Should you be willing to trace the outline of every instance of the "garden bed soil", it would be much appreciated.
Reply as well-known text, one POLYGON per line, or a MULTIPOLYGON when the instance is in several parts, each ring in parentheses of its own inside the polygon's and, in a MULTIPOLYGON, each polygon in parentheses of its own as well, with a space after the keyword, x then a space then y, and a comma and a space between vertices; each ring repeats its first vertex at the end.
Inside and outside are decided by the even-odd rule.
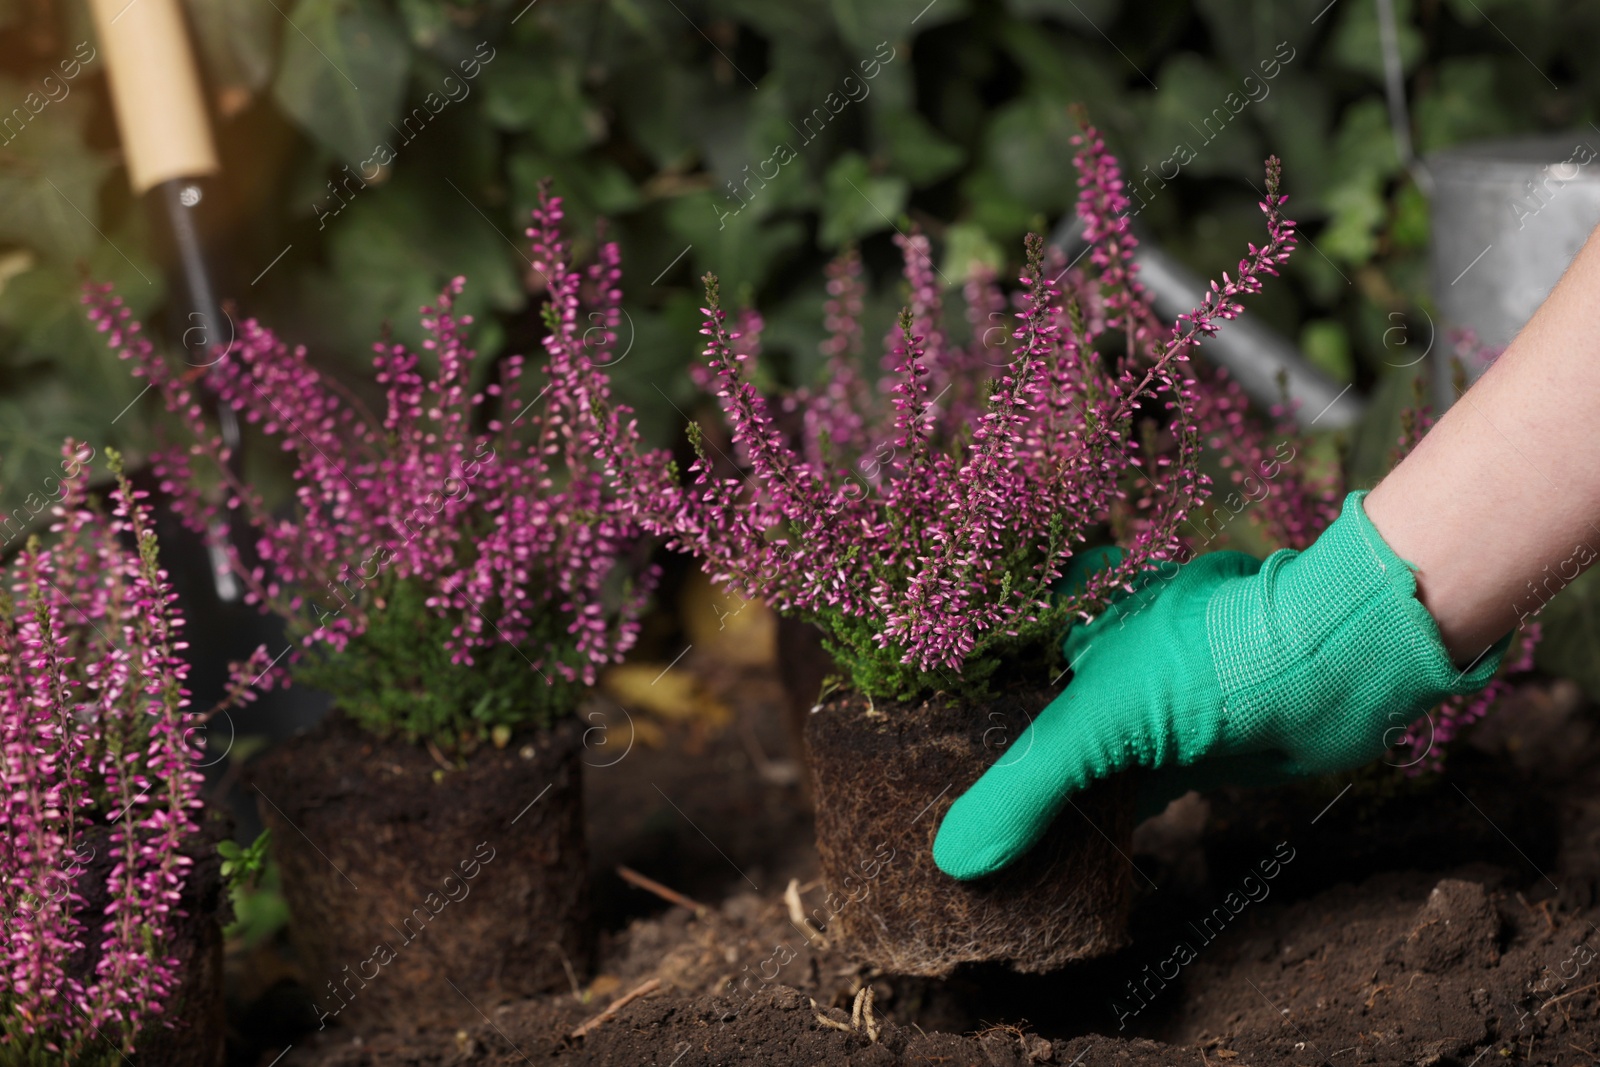
POLYGON ((996 960, 1024 973, 1039 973, 1114 951, 1124 944, 1133 870, 1127 856, 1133 824, 1132 776, 1116 775, 1077 795, 1034 848, 1001 872, 970 882, 957 881, 936 868, 930 850, 947 808, 998 758, 1028 758, 1012 746, 1055 693, 1022 689, 976 705, 941 694, 920 703, 873 701, 854 693, 831 697, 807 716, 806 736, 821 872, 828 890, 825 906, 816 913, 856 958, 892 974, 947 977, 961 964, 996 960))
POLYGON ((581 778, 582 726, 570 719, 550 730, 516 735, 505 748, 481 747, 460 768, 424 746, 377 739, 335 711, 314 729, 274 749, 256 765, 252 780, 280 867, 300 971, 311 991, 303 1006, 308 1022, 411 1029, 464 1024, 504 1001, 569 986, 569 973, 586 973, 591 953, 581 778))
MULTIPOLYGON (((1593 1065, 1600 1048, 1600 716, 1565 683, 1530 685, 1471 733, 1440 775, 1409 779, 1383 770, 1271 790, 1221 790, 1204 800, 1190 795, 1138 828, 1128 855, 1137 870, 1128 948, 1043 975, 1020 975, 998 965, 965 966, 948 980, 892 976, 855 963, 833 942, 793 923, 787 883, 763 871, 793 872, 800 911, 813 909, 824 894, 807 837, 784 808, 764 803, 718 809, 707 802, 683 810, 760 888, 730 873, 721 899, 707 897, 707 866, 695 894, 712 906, 697 910, 660 904, 601 938, 597 972, 580 1002, 569 992, 506 1004, 464 1029, 421 1034, 326 1032, 298 1038, 277 1067, 542 1067, 891 1064, 955 1067, 1021 1064, 1234 1067, 1245 1064, 1486 1066, 1490 1064, 1593 1065), (574 1040, 569 1034, 618 998, 655 980, 659 985, 574 1040), (877 1041, 851 1022, 851 1007, 864 986, 873 989, 877 1041), (1176 943, 1187 939, 1196 952, 1173 976, 1176 943), (769 827, 765 841, 750 833, 752 821, 769 827), (785 848, 810 862, 775 858, 785 848)), ((681 731, 662 750, 644 752, 632 770, 690 805, 688 788, 712 761, 733 792, 794 797, 793 788, 764 786, 723 737, 694 759, 683 758, 681 731)), ((589 830, 605 849, 624 849, 633 829, 602 821, 589 830)), ((772 733, 781 733, 781 703, 759 689, 772 733)), ((266 1067, 286 1049, 284 1041, 238 1063, 266 1067)))
MULTIPOLYGON (((1042 1063, 1152 1067, 1261 1064, 1344 1065, 1592 1064, 1600 1033, 1593 976, 1600 967, 1600 935, 1590 923, 1598 916, 1524 903, 1497 868, 1454 871, 1458 877, 1392 872, 1242 918, 1227 942, 1194 963, 1157 1026, 1101 1026, 1069 1036, 1042 1032, 1016 1014, 974 1021, 952 1033, 918 1024, 915 983, 873 982, 890 995, 874 997, 875 1041, 864 1012, 855 1025, 854 1000, 833 1006, 810 991, 775 984, 746 997, 662 992, 633 1001, 578 1040, 569 1034, 599 1012, 565 997, 507 1006, 491 1020, 454 1035, 438 1035, 428 1047, 382 1035, 322 1051, 317 1067, 508 1067, 521 1064, 810 1067, 821 1064, 1008 1067, 1042 1063)), ((1081 1014, 1068 997, 1105 1009, 1106 985, 1083 976, 1051 979, 1051 994, 1061 998, 1056 1018, 1081 1014)))
MULTIPOLYGON (((223 926, 229 917, 217 845, 229 835, 225 819, 201 810, 199 831, 189 836, 180 852, 192 860, 171 925, 167 954, 178 961, 179 983, 162 1016, 148 1023, 135 1040, 137 1067, 217 1067, 223 1060, 226 1029, 223 989, 223 926)), ((91 934, 90 944, 76 953, 67 965, 67 972, 89 982, 100 959, 99 942, 92 934, 98 930, 111 897, 108 881, 116 861, 110 827, 100 823, 84 831, 80 842, 93 850, 75 886, 84 899, 79 912, 91 934)))

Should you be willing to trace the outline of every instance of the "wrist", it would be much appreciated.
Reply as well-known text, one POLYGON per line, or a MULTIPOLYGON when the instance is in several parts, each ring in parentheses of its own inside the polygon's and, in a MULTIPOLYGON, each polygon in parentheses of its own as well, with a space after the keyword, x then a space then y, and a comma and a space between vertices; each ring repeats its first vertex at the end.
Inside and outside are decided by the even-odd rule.
POLYGON ((1362 492, 1347 495, 1340 517, 1305 551, 1279 551, 1264 561, 1257 576, 1221 587, 1208 606, 1207 626, 1230 735, 1267 741, 1295 756, 1298 773, 1314 773, 1356 765, 1381 754, 1386 730, 1373 724, 1410 721, 1449 695, 1479 691, 1497 671, 1510 635, 1464 670, 1455 665, 1431 616, 1415 595, 1416 583, 1410 567, 1386 545, 1361 509, 1362 492))

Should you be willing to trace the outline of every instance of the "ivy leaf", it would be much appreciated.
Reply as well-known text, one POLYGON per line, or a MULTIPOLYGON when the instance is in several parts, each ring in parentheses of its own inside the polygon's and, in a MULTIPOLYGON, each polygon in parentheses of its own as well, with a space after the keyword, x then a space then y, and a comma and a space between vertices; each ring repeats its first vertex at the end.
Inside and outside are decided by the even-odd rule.
POLYGON ((837 159, 826 175, 820 243, 827 248, 836 248, 848 241, 893 227, 893 220, 903 211, 909 192, 909 185, 903 178, 872 175, 865 160, 857 153, 846 153, 837 159))
POLYGON ((531 131, 545 150, 556 155, 573 155, 605 136, 606 126, 603 116, 584 98, 579 81, 579 65, 574 57, 532 56, 507 54, 483 71, 487 115, 497 125, 506 129, 531 131))
POLYGON ((671 266, 674 277, 683 278, 684 262, 674 262, 681 252, 694 265, 688 276, 697 278, 710 269, 726 280, 727 284, 757 288, 765 283, 778 259, 803 242, 806 232, 797 219, 769 222, 739 207, 737 202, 722 192, 714 191, 674 198, 667 207, 668 226, 676 238, 676 247, 666 244, 644 259, 643 278, 649 279, 671 266))
MULTIPOLYGON (((1299 218, 1322 214, 1322 195, 1330 168, 1330 129, 1333 117, 1332 91, 1309 69, 1295 67, 1292 63, 1280 66, 1275 79, 1256 78, 1266 94, 1252 105, 1252 116, 1265 132, 1265 148, 1288 163, 1287 185, 1299 218)), ((1295 55, 1295 61, 1303 62, 1308 58, 1306 49, 1301 49, 1295 55)))
POLYGON ((917 111, 906 109, 897 109, 892 112, 881 112, 874 115, 875 123, 887 148, 893 170, 916 187, 923 187, 947 177, 965 162, 966 154, 961 147, 946 139, 917 111))
POLYGON ((1384 102, 1371 97, 1347 108, 1337 135, 1333 154, 1334 170, 1323 201, 1331 216, 1327 227, 1318 237, 1318 246, 1328 256, 1353 264, 1366 262, 1376 251, 1378 230, 1388 216, 1388 207, 1383 195, 1385 181, 1400 169, 1384 102))
MULTIPOLYGON (((1340 65, 1364 73, 1381 85, 1385 77, 1377 10, 1378 4, 1358 3, 1345 6, 1331 43, 1332 58, 1340 65)), ((1403 69, 1409 72, 1422 57, 1425 47, 1421 34, 1412 24, 1412 0, 1395 0, 1394 7, 1397 40, 1403 69)))
POLYGON ((1058 212, 1067 208, 1075 198, 1072 138, 1079 128, 1062 103, 1039 96, 1030 96, 1011 102, 998 111, 989 125, 985 156, 997 184, 1014 200, 1035 211, 1058 212))
POLYGON ((799 42, 813 53, 831 34, 829 0, 790 0, 784 3, 773 3, 768 0, 718 0, 715 6, 718 14, 753 28, 770 41, 799 42))
POLYGON ((276 100, 298 125, 338 157, 354 164, 371 155, 375 146, 394 136, 390 124, 399 116, 410 58, 405 34, 391 14, 371 0, 301 0, 287 16, 291 29, 285 32, 282 61, 273 89, 276 100))
MULTIPOLYGON (((963 0, 871 0, 831 0, 831 6, 840 34, 848 44, 859 50, 871 50, 883 42, 907 41, 915 34, 962 17, 969 13, 963 0)), ((860 58, 866 58, 867 53, 863 52, 860 58)))
POLYGON ((972 205, 971 223, 1002 242, 1019 241, 1028 229, 1042 230, 1048 226, 1047 220, 1027 204, 1020 201, 1005 184, 1004 179, 998 168, 990 164, 968 175, 961 183, 963 200, 972 205))
POLYGON ((243 86, 253 94, 265 88, 272 77, 275 46, 280 30, 292 34, 280 15, 267 0, 185 0, 205 62, 205 70, 219 83, 243 86))
POLYGON ((509 157, 507 169, 511 184, 514 217, 523 219, 536 204, 539 183, 546 177, 554 178, 553 191, 567 200, 569 223, 572 232, 587 236, 593 229, 593 216, 614 217, 637 209, 642 201, 638 190, 624 170, 611 160, 589 156, 554 158, 529 150, 516 152, 509 157), (575 213, 572 208, 580 205, 588 210, 575 213))
POLYGON ((1301 330, 1300 346, 1310 363, 1323 371, 1337 382, 1348 382, 1353 380, 1354 366, 1351 354, 1348 332, 1342 324, 1332 319, 1318 319, 1307 323, 1301 330))
POLYGON ((10 124, 4 135, 10 138, 0 149, 0 241, 23 245, 57 262, 68 263, 86 255, 104 240, 98 230, 98 191, 111 163, 86 146, 79 128, 77 107, 72 97, 54 103, 37 91, 29 91, 7 81, 0 81, 0 99, 22 101, 6 119, 12 125, 18 112, 29 118, 19 129, 10 124))
POLYGON ((1008 0, 1007 6, 1018 18, 1031 19, 1044 17, 1053 18, 1091 32, 1098 32, 1098 28, 1109 25, 1116 17, 1119 5, 1118 0, 1008 0))
POLYGON ((308 277, 301 293, 307 307, 319 311, 346 351, 359 354, 387 322, 398 339, 413 345, 422 341, 417 308, 433 304, 446 280, 460 274, 469 282, 459 299, 458 311, 478 318, 473 334, 474 346, 487 357, 498 348, 497 324, 485 313, 491 309, 506 311, 521 307, 527 298, 513 264, 526 265, 523 243, 512 228, 495 225, 503 209, 493 209, 471 182, 453 189, 441 179, 404 171, 378 195, 368 192, 347 206, 328 225, 328 253, 337 284, 330 286, 326 278, 308 277))
POLYGON ((1516 132, 1520 122, 1507 108, 1497 84, 1495 58, 1487 56, 1448 59, 1440 62, 1433 83, 1420 92, 1415 105, 1415 120, 1419 153, 1427 153, 1461 142, 1516 132))
POLYGON ((959 223, 948 227, 945 236, 945 251, 942 275, 950 286, 961 286, 968 278, 975 264, 982 264, 997 274, 1003 271, 1006 255, 990 238, 982 227, 971 223, 959 223))
POLYGON ((98 237, 87 255, 71 267, 45 262, 31 252, 19 251, 0 257, 0 486, 19 486, 58 464, 61 442, 69 436, 99 444, 113 444, 135 455, 147 445, 148 420, 129 407, 145 388, 87 320, 81 301, 80 266, 95 281, 110 282, 136 316, 145 317, 164 297, 163 273, 143 255, 142 213, 135 213, 130 225, 110 232, 106 241, 98 237), (111 242, 134 258, 125 260, 111 242))
POLYGON ((1125 164, 1132 180, 1146 162, 1158 179, 1151 190, 1180 172, 1187 176, 1232 176, 1254 180, 1258 178, 1264 153, 1248 113, 1254 106, 1242 82, 1224 77, 1212 62, 1194 53, 1179 53, 1163 64, 1157 77, 1160 91, 1141 95, 1136 106, 1140 117, 1140 159, 1129 158, 1125 164))
POLYGON ((1262 63, 1274 60, 1284 61, 1286 48, 1289 62, 1309 60, 1307 30, 1320 27, 1312 22, 1328 4, 1329 0, 1276 0, 1268 5, 1255 0, 1197 0, 1194 6, 1210 30, 1210 42, 1220 57, 1240 75, 1259 74, 1270 68, 1262 63))

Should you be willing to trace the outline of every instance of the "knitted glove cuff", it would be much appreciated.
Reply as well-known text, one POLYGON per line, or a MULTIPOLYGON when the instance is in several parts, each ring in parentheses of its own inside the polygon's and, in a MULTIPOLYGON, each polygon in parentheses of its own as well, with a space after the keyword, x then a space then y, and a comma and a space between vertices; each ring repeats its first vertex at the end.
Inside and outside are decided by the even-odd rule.
POLYGON ((1288 690, 1275 696, 1342 700, 1422 711, 1449 695, 1475 692, 1488 683, 1498 669, 1511 640, 1510 632, 1463 671, 1455 667, 1431 615, 1417 598, 1413 568, 1393 552, 1366 515, 1362 503, 1366 491, 1348 493, 1339 518, 1304 552, 1280 551, 1264 560, 1257 579, 1219 590, 1208 606, 1208 627, 1218 679, 1228 705, 1257 703, 1248 694, 1288 690))

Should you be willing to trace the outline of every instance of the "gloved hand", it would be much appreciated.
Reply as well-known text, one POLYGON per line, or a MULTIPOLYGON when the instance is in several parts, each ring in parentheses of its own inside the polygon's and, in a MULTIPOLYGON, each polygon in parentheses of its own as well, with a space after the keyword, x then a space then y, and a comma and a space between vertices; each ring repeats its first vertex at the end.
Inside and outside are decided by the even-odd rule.
POLYGON ((1091 622, 1071 628, 1062 648, 1075 674, 1067 687, 946 814, 934 844, 935 862, 959 880, 981 877, 1009 863, 1035 843, 1072 793, 1103 777, 1133 765, 1154 769, 1143 787, 1146 812, 1189 790, 1222 784, 1266 784, 1358 766, 1380 756, 1406 726, 1449 694, 1476 692, 1491 680, 1510 642, 1509 633, 1464 672, 1453 665, 1434 621, 1417 597, 1412 571, 1383 541, 1354 491, 1346 497, 1340 517, 1305 551, 1281 550, 1262 561, 1238 552, 1217 552, 1145 572, 1128 593, 1091 622))

